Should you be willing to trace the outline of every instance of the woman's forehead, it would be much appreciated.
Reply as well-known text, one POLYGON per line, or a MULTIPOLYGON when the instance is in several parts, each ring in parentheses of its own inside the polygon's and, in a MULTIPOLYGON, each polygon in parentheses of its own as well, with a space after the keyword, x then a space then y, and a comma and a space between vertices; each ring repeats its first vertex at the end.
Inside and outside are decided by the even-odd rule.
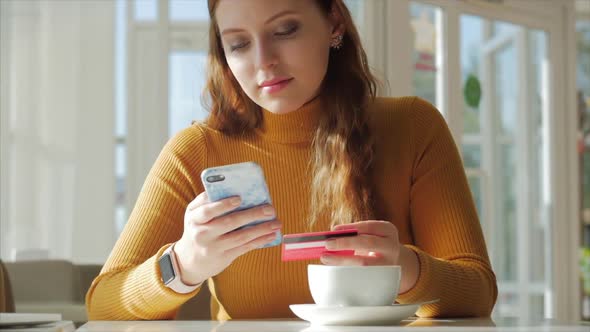
POLYGON ((313 4, 314 0, 220 0, 215 11, 216 19, 220 29, 227 28, 237 28, 256 25, 263 25, 268 23, 278 16, 285 15, 289 13, 303 16, 311 14, 319 9, 313 4))

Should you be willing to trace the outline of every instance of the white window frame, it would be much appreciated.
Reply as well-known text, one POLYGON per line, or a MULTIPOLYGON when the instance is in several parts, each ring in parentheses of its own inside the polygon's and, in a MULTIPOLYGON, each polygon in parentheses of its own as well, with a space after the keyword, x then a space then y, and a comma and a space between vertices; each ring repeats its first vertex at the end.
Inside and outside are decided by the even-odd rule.
MULTIPOLYGON (((0 197, 0 220, 4 221, 9 220, 9 214, 10 198, 9 191, 10 187, 7 184, 9 180, 9 161, 12 160, 10 150, 12 138, 10 134, 9 113, 3 110, 8 110, 10 106, 10 92, 8 83, 11 79, 10 75, 11 71, 4 69, 10 68, 11 59, 10 58, 10 52, 7 46, 10 42, 11 31, 10 29, 11 25, 9 19, 11 12, 11 6, 9 2, 0 2, 0 38, 3 42, 0 46, 0 68, 3 68, 0 72, 0 109, 3 109, 0 113, 0 158, 1 162, 0 169, 1 188, 0 197)), ((0 226, 2 234, 7 234, 12 231, 4 227, 0 226)))
MULTIPOLYGON (((546 315, 550 318, 569 320, 580 320, 579 286, 577 260, 580 230, 578 220, 579 202, 577 189, 578 177, 577 155, 575 150, 577 121, 575 114, 575 11, 571 0, 546 1, 542 4, 519 0, 505 0, 500 4, 477 0, 417 0, 417 2, 440 7, 443 14, 436 18, 439 31, 444 31, 437 41, 441 54, 437 57, 436 62, 441 74, 437 78, 437 105, 447 120, 457 144, 461 146, 463 126, 459 52, 459 14, 470 14, 493 20, 500 20, 546 31, 549 39, 548 57, 553 65, 545 70, 550 87, 546 102, 549 106, 543 121, 549 142, 545 156, 548 167, 546 177, 551 180, 546 191, 550 196, 545 199, 553 202, 551 211, 546 211, 552 221, 549 232, 552 246, 548 251, 552 256, 553 268, 545 278, 553 285, 546 298, 546 315)), ((408 7, 411 0, 387 2, 395 9, 387 10, 397 19, 409 12, 408 7)), ((395 50, 401 39, 389 37, 383 50, 395 50)), ((392 82, 401 76, 395 71, 390 71, 387 78, 392 82)), ((402 94, 411 89, 412 80, 408 79, 405 86, 400 87, 402 94)), ((401 63, 408 63, 410 55, 405 52, 396 56, 405 56, 401 63)), ((390 36, 396 35, 393 24, 387 27, 390 36)), ((468 170, 467 174, 478 174, 476 170, 468 170)), ((488 187, 484 179, 482 188, 488 187)), ((388 53, 388 59, 395 58, 388 53)), ((392 91, 392 95, 397 95, 396 91, 392 91)))
POLYGON ((126 141, 127 147, 127 164, 126 199, 127 211, 131 211, 134 206, 146 176, 163 146, 169 138, 169 106, 168 101, 169 57, 170 51, 197 50, 208 50, 208 22, 169 22, 169 0, 157 0, 157 19, 153 21, 135 21, 135 1, 127 1, 128 8, 127 13, 127 64, 127 83, 128 99, 127 103, 128 133, 126 141), (139 59, 145 62, 140 64, 139 59))

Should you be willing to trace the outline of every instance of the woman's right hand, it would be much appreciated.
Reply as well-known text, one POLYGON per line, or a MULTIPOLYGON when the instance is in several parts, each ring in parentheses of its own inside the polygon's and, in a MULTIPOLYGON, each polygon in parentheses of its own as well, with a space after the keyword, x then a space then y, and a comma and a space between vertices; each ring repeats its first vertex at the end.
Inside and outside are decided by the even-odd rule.
POLYGON ((201 192, 187 207, 184 218, 184 231, 182 237, 175 245, 173 249, 176 255, 182 282, 188 285, 196 285, 221 272, 238 257, 265 244, 273 241, 276 237, 276 233, 281 227, 281 222, 274 220, 231 232, 237 228, 253 221, 276 216, 274 209, 271 205, 261 206, 222 215, 238 207, 241 201, 240 197, 232 197, 215 202, 210 202, 205 192, 201 192))

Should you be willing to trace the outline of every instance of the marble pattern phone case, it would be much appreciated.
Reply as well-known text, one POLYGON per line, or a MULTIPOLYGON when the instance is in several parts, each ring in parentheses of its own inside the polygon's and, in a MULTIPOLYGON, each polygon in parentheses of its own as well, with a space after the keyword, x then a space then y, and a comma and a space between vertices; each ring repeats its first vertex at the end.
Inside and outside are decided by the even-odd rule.
MULTIPOLYGON (((256 162, 244 162, 205 169, 201 174, 201 180, 204 186, 210 201, 216 201, 233 196, 240 196, 242 200, 241 205, 230 212, 233 212, 247 209, 264 204, 272 204, 269 192, 262 169, 256 162)), ((262 248, 275 246, 281 243, 282 233, 278 230, 275 240, 261 247, 262 248)), ((246 227, 250 227, 257 224, 275 219, 274 217, 264 219, 256 220, 249 224, 241 227, 236 230, 246 227)))

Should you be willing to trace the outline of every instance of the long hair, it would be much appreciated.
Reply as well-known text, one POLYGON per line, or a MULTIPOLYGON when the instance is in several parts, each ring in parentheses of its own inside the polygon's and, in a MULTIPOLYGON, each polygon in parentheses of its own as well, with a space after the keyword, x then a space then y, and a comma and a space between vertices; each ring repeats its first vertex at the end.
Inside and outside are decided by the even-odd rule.
MULTIPOLYGON (((332 10, 339 14, 345 27, 342 46, 339 50, 331 49, 329 57, 327 72, 322 83, 320 94, 324 105, 328 108, 322 113, 318 127, 313 140, 313 158, 310 162, 312 174, 309 222, 310 227, 322 218, 330 218, 331 225, 344 224, 372 218, 374 214, 370 181, 373 158, 373 140, 368 126, 367 105, 376 95, 376 80, 370 71, 365 51, 362 47, 359 35, 348 9, 342 0, 316 0, 317 5, 327 17, 332 10)), ((219 0, 208 0, 210 18, 208 71, 205 92, 209 105, 210 113, 206 121, 208 125, 228 135, 241 135, 251 132, 262 124, 262 109, 247 96, 233 76, 226 61, 215 17, 215 10, 219 0)))

